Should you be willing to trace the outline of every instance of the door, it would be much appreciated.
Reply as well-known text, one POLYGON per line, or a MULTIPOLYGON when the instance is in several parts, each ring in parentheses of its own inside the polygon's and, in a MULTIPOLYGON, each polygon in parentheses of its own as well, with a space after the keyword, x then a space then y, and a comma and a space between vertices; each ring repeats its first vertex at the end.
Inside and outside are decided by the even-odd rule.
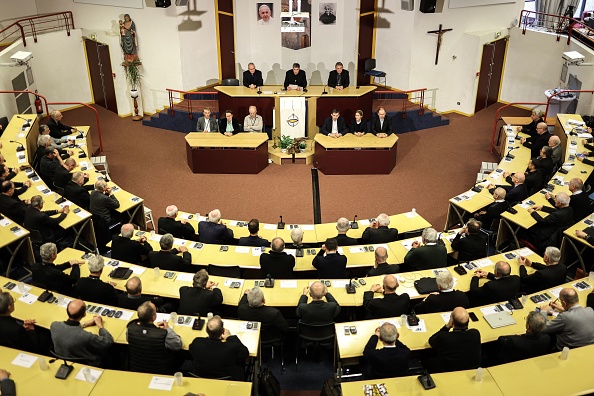
POLYGON ((475 113, 498 101, 504 61, 507 44, 507 37, 493 42, 483 45, 483 50, 477 94, 475 106, 475 113))
POLYGON ((235 45, 234 34, 234 23, 233 4, 232 0, 219 0, 216 2, 217 8, 219 43, 220 75, 221 80, 228 79, 232 79, 236 78, 235 52, 234 43, 235 45))
POLYGON ((358 48, 357 71, 357 86, 368 85, 370 82, 370 77, 365 74, 365 62, 366 60, 374 57, 374 28, 376 16, 375 11, 376 3, 372 0, 361 0, 359 14, 359 25, 358 48))
POLYGON ((110 58, 108 45, 91 40, 85 40, 85 46, 90 77, 94 100, 94 103, 107 109, 117 114, 117 106, 110 58))

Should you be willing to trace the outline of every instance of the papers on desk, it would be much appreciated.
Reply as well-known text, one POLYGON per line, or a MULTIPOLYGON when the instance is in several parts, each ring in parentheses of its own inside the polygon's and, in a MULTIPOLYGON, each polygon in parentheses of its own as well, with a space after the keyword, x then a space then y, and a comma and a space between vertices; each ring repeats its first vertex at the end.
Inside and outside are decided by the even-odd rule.
POLYGON ((13 226, 10 230, 14 235, 18 236, 22 236, 26 235, 26 231, 22 228, 18 226, 13 226))
POLYGON ((535 253, 529 248, 525 247, 525 248, 520 249, 515 252, 517 254, 521 256, 526 257, 535 253))
POLYGON ((179 246, 185 246, 185 244, 189 241, 182 239, 178 238, 174 238, 174 240, 173 244, 179 246))
POLYGON ((304 231, 314 231, 314 225, 308 224, 304 225, 300 225, 299 227, 304 231))
POLYGON ((277 229, 277 225, 275 224, 270 224, 266 223, 263 228, 266 230, 275 230, 277 229))
POLYGON ((297 284, 297 280, 281 280, 280 283, 280 288, 297 288, 298 282, 297 284))
POLYGON ((496 313, 505 311, 510 312, 510 311, 505 305, 501 304, 502 305, 497 305, 480 308, 480 310, 483 314, 484 316, 496 313))
POLYGON ((45 195, 47 195, 51 193, 51 189, 50 191, 45 185, 39 185, 41 186, 36 186, 36 189, 45 195))
POLYGON ((333 280, 332 283, 332 287, 337 288, 345 288, 345 287, 349 282, 349 280, 333 280))
POLYGON ((445 313, 440 313, 440 315, 445 323, 448 324, 451 316, 451 312, 447 312, 445 313))
POLYGON ((17 156, 17 163, 19 164, 23 164, 27 162, 25 156, 17 156))
POLYGON ((32 366, 38 359, 36 356, 31 355, 24 353, 19 353, 11 363, 12 365, 19 366, 27 368, 31 368, 32 366))
POLYGON ((412 298, 420 296, 420 295, 414 287, 414 286, 410 288, 407 288, 406 290, 406 294, 408 294, 410 298, 412 298))
MULTIPOLYGON (((88 369, 90 373, 90 383, 94 383, 99 379, 103 372, 104 371, 95 369, 89 367, 88 369)), ((87 381, 83 372, 84 369, 85 371, 85 368, 81 368, 78 372, 75 377, 75 379, 87 382, 87 381)))
POLYGON ((592 288, 592 286, 584 280, 582 280, 578 282, 571 285, 577 290, 580 291, 586 290, 590 288, 592 288))
POLYGON ((135 266, 131 266, 130 268, 133 272, 134 274, 139 276, 143 274, 146 270, 146 268, 144 267, 135 266))
POLYGON ((454 201, 456 202, 460 202, 466 200, 470 200, 472 196, 474 195, 476 195, 476 193, 471 191, 466 191, 468 192, 459 195, 453 198, 454 201), (473 193, 474 194, 472 195, 469 193, 473 193))
POLYGON ((20 132, 17 136, 20 138, 24 138, 26 135, 26 134, 21 132, 21 134, 20 132))
POLYGON ((55 301, 55 304, 61 307, 66 308, 68 304, 73 300, 64 296, 63 299, 62 304, 58 303, 58 300, 55 301))
POLYGON ((592 134, 584 132, 580 132, 582 133, 578 133, 578 138, 587 139, 589 139, 593 137, 592 134))
POLYGON ((4 218, 0 220, 0 226, 6 227, 7 226, 13 223, 12 222, 12 221, 7 218, 4 218))
POLYGON ((241 322, 239 325, 237 332, 242 333, 257 332, 260 326, 259 327, 259 322, 241 322), (247 327, 248 323, 251 323, 251 327, 249 330, 247 327))
POLYGON ((150 235, 149 240, 157 242, 159 242, 162 236, 163 235, 160 235, 155 233, 150 235))
POLYGON ((559 298, 559 294, 563 287, 556 287, 558 288, 550 289, 549 292, 553 295, 558 299, 559 298))
POLYGON ((403 241, 400 241, 400 242, 404 248, 408 251, 412 249, 412 246, 413 242, 418 241, 416 242, 422 243, 422 237, 417 237, 415 238, 403 241))
POLYGON ((456 237, 457 233, 459 229, 454 230, 450 231, 452 233, 442 233, 442 234, 441 238, 446 240, 452 243, 452 242, 456 237))
POLYGON ((121 310, 122 314, 118 319, 120 320, 129 321, 130 321, 132 317, 136 312, 134 311, 125 311, 121 310))
MULTIPOLYGON (((243 279, 227 278, 224 282, 224 286, 229 287, 230 287, 232 283, 239 283, 240 285, 240 289, 243 285, 244 281, 243 279)), ((191 275, 193 274, 188 274, 191 275)))
POLYGON ((157 323, 164 322, 162 321, 168 322, 170 318, 170 314, 164 313, 157 313, 156 316, 155 322, 153 323, 157 323))
POLYGON ((369 252, 369 251, 368 247, 360 246, 351 246, 353 247, 349 247, 349 252, 352 254, 369 252))
POLYGON ((150 383, 149 384, 148 388, 158 390, 171 391, 172 388, 174 383, 175 378, 171 378, 163 377, 153 376, 150 383))
POLYGON ((262 253, 262 248, 260 247, 252 247, 252 255, 255 256, 260 256, 262 253))
POLYGON ((296 249, 285 249, 284 252, 289 255, 293 255, 291 256, 296 257, 296 249))
POLYGON ((20 291, 17 283, 17 287, 13 288, 12 291, 22 295, 26 294, 31 290, 31 286, 29 286, 23 283, 23 292, 20 291))
POLYGON ((490 266, 494 264, 491 260, 487 258, 483 258, 483 259, 472 261, 468 263, 463 265, 463 267, 469 271, 473 271, 483 267, 490 266))
POLYGON ((338 246, 337 251, 339 254, 344 254, 344 250, 343 247, 339 247, 338 246))
POLYGON ((362 226, 369 226, 371 224, 369 220, 370 219, 361 219, 363 220, 358 220, 358 223, 362 226))
POLYGON ((519 206, 525 209, 527 209, 535 205, 535 202, 531 200, 525 200, 527 201, 523 201, 519 206))
POLYGON ((189 282, 192 283, 193 281, 194 274, 188 273, 178 273, 176 278, 175 281, 189 282))
POLYGON ((433 269, 432 271, 435 277, 436 277, 442 272, 449 273, 449 271, 448 270, 444 268, 439 268, 441 269, 433 269))
POLYGON ((140 198, 136 196, 132 196, 130 199, 130 201, 137 203, 141 201, 141 198, 140 198))
POLYGON ((73 206, 73 203, 67 200, 63 202, 58 205, 62 208, 66 206, 73 206))
POLYGON ((413 332, 427 332, 427 331, 424 319, 420 319, 419 322, 418 326, 412 326, 408 325, 408 321, 406 325, 407 327, 407 328, 413 332))
POLYGON ((79 210, 81 211, 76 212, 76 215, 84 219, 85 218, 89 217, 92 215, 88 212, 83 210, 79 210))
POLYGON ((418 216, 417 212, 416 211, 412 212, 413 211, 405 213, 405 216, 408 218, 413 218, 418 216))
POLYGON ((250 247, 248 246, 236 246, 235 250, 235 254, 236 253, 248 254, 250 251, 250 247))
POLYGON ((197 217, 200 215, 198 214, 194 215, 189 213, 182 213, 178 215, 180 219, 187 220, 191 220, 191 218, 197 217))
MULTIPOLYGON (((82 161, 78 163, 79 167, 81 168, 85 167, 87 168, 89 167, 89 163, 86 161, 82 161)), ((112 191, 114 191, 113 189, 112 187, 112 191)), ((114 187, 115 189, 115 186, 114 187)))
POLYGON ((38 298, 39 297, 30 293, 26 293, 24 294, 17 300, 23 302, 29 305, 32 305, 38 298))

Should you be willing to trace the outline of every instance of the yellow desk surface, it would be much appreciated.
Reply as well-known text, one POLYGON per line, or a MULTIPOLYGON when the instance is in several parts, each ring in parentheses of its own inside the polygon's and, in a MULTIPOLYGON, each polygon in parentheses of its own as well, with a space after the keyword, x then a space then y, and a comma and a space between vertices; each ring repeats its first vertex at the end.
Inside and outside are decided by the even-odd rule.
MULTIPOLYGON (((90 395, 94 396, 115 395, 124 393, 129 396, 161 395, 168 394, 161 390, 148 389, 148 387, 153 377, 152 374, 139 373, 109 370, 105 370, 90 395)), ((194 393, 203 393, 209 396, 213 395, 222 396, 249 396, 252 384, 248 382, 230 381, 215 380, 202 378, 184 377, 182 386, 178 386, 174 384, 170 393, 177 395, 184 395, 189 392, 194 393)), ((159 377, 172 378, 171 376, 163 376, 159 375, 159 377)))
POLYGON ((485 368, 482 382, 475 381, 476 370, 469 370, 446 373, 430 374, 437 387, 428 391, 423 388, 416 376, 403 377, 364 381, 346 382, 341 384, 342 390, 344 395, 353 396, 363 396, 363 385, 384 384, 390 396, 395 395, 415 395, 420 396, 427 395, 446 395, 450 396, 471 395, 480 395, 493 396, 502 394, 490 373, 485 368))
POLYGON ((577 114, 557 114, 557 118, 561 126, 562 126, 566 133, 568 133, 572 130, 574 126, 569 124, 568 121, 571 120, 582 122, 583 122, 581 115, 577 114))
POLYGON ((27 237, 29 235, 29 231, 25 228, 17 224, 8 218, 4 216, 4 218, 2 221, 3 224, 0 224, 0 248, 5 247, 15 242, 27 237), (11 231, 11 228, 15 227, 15 226, 24 231, 24 234, 20 236, 16 235, 15 233, 11 231))
MULTIPOLYGON (((530 116, 522 117, 516 117, 506 116, 501 118, 504 124, 517 125, 526 125, 532 122, 532 120, 530 116)), ((551 126, 555 125, 556 119, 556 117, 547 117, 546 122, 547 124, 551 126)))
MULTIPOLYGON (((321 97, 324 90, 324 86, 307 86, 308 92, 294 90, 282 92, 283 86, 281 85, 272 85, 270 86, 262 86, 261 88, 262 94, 258 95, 255 90, 247 88, 243 86, 217 86, 213 89, 232 97, 287 97, 295 96, 312 97, 321 97), (273 93, 264 93, 269 91, 273 93)), ((332 93, 328 93, 330 89, 326 88, 327 95, 323 95, 326 97, 359 97, 375 90, 376 86, 360 86, 358 90, 356 87, 348 87, 340 91, 336 90, 332 93)))
POLYGON ((354 149, 358 148, 369 149, 385 149, 393 147, 398 140, 398 136, 396 134, 392 134, 384 138, 377 138, 373 133, 368 133, 362 136, 356 136, 353 134, 347 134, 339 138, 333 138, 323 134, 319 133, 314 137, 314 141, 318 143, 323 147, 327 149, 354 149))
POLYGON ((584 221, 588 219, 589 219, 590 215, 588 217, 582 220, 570 227, 564 231, 564 235, 565 235, 573 240, 578 242, 591 248, 594 249, 594 246, 586 241, 586 240, 582 238, 578 238, 576 235, 576 230, 583 230, 588 227, 589 227, 584 221))
MULTIPOLYGON (((11 377, 15 382, 18 395, 34 395, 42 393, 51 396, 62 396, 66 395, 79 396, 90 395, 96 384, 91 383, 74 378, 83 367, 94 367, 82 365, 78 363, 74 364, 74 369, 67 379, 63 380, 55 378, 56 371, 62 362, 57 361, 50 365, 48 357, 5 347, 0 347, 0 367, 10 372, 11 377), (13 364, 13 360, 21 353, 30 356, 43 357, 50 369, 43 371, 39 367, 38 361, 29 368, 13 364)), ((103 373, 98 383, 106 373, 103 373)), ((124 373, 127 375, 131 373, 124 373)))
POLYGON ((594 378, 591 372, 591 364, 594 351, 594 344, 580 348, 570 349, 568 360, 560 360, 560 352, 534 358, 491 367, 487 369, 504 395, 538 395, 547 396, 589 394, 594 393, 594 378))
POLYGON ((222 147, 231 148, 256 148, 268 141, 268 135, 265 133, 241 133, 231 136, 226 136, 220 133, 191 132, 186 135, 185 140, 192 147, 201 147, 218 148, 222 147))
POLYGON ((3 147, 3 153, 6 160, 6 164, 10 167, 17 167, 31 162, 37 147, 38 125, 37 114, 22 114, 20 115, 13 115, 9 123, 0 137, 3 147), (21 146, 19 144, 10 142, 11 140, 22 144, 25 150, 17 153, 16 149, 21 146), (21 118, 27 118, 30 122, 30 126, 23 128, 25 121, 21 118), (25 155, 24 160, 19 161, 18 156, 25 155))

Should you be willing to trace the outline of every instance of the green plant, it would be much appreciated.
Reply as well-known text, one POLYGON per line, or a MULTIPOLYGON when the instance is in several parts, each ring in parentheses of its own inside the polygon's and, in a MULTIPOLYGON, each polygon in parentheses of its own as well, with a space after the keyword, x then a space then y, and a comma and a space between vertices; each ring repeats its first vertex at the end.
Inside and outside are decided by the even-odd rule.
POLYGON ((306 149, 307 145, 306 140, 305 142, 304 140, 299 143, 299 148, 302 149, 306 149))
POLYGON ((279 139, 279 145, 281 149, 286 149, 290 147, 293 143, 293 138, 289 136, 282 135, 279 139))
POLYGON ((136 90, 140 85, 140 79, 142 76, 139 70, 139 66, 143 63, 139 59, 129 62, 123 62, 122 65, 124 68, 125 73, 127 82, 129 83, 132 88, 132 90, 136 90))

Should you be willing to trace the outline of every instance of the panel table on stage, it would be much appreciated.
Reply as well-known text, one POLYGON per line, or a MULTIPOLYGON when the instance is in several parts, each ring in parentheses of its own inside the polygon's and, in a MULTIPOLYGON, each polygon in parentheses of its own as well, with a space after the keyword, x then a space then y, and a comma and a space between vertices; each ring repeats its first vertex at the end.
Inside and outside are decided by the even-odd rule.
POLYGON ((396 164, 397 145, 398 137, 395 133, 383 138, 378 138, 374 134, 368 133, 362 136, 356 136, 350 133, 338 138, 333 138, 320 133, 315 136, 315 157, 320 171, 325 174, 389 174, 394 168, 396 164))

